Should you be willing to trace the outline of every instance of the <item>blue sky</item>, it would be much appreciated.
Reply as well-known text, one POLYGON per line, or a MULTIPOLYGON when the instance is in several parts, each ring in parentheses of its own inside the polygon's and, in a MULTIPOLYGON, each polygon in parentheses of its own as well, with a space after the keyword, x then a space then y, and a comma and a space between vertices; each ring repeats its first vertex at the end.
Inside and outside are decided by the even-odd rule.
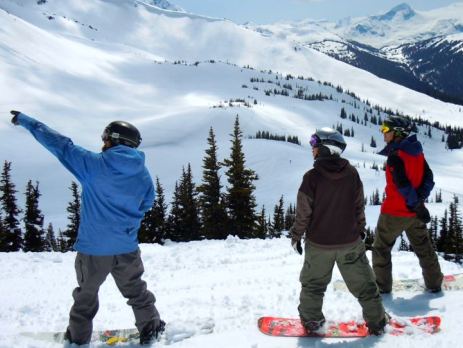
POLYGON ((315 19, 326 19, 334 21, 349 16, 353 17, 373 15, 385 13, 393 7, 401 3, 406 2, 416 10, 428 10, 448 5, 455 2, 462 2, 463 0, 412 0, 404 1, 398 0, 394 1, 390 0, 169 0, 170 2, 183 8, 189 12, 221 18, 226 18, 241 24, 245 22, 250 21, 260 24, 271 23, 281 20, 296 20, 308 18, 315 19))

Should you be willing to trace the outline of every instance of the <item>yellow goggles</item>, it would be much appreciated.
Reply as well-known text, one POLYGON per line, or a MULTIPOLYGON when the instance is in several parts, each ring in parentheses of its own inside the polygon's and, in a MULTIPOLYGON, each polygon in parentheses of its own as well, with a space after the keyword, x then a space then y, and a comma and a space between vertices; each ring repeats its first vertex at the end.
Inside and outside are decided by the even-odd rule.
POLYGON ((391 128, 388 126, 384 124, 383 123, 380 127, 380 131, 384 134, 385 134, 391 131, 391 128))

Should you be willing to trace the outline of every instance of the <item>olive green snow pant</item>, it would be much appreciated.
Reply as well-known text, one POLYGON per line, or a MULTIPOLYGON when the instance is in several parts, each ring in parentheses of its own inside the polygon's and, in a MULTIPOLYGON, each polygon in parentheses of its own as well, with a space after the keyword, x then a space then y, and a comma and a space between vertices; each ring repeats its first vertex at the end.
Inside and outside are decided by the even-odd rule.
POLYGON ((107 275, 111 273, 117 286, 124 297, 128 299, 128 304, 132 306, 136 321, 135 326, 141 331, 143 327, 153 321, 159 320, 159 314, 154 305, 155 301, 155 297, 147 288, 146 282, 141 279, 144 269, 140 254, 140 249, 134 252, 112 256, 95 256, 78 253, 75 260, 75 268, 79 287, 75 288, 73 292, 74 304, 71 309, 68 330, 72 342, 79 344, 86 344, 90 342, 92 331, 92 321, 98 310, 99 305, 98 296, 98 292, 100 287, 106 279, 107 275))
POLYGON ((323 298, 328 285, 331 280, 333 268, 336 263, 349 290, 358 300, 363 310, 363 316, 367 324, 378 325, 385 317, 385 313, 381 298, 375 280, 374 275, 365 252, 364 242, 360 241, 357 245, 339 249, 327 249, 316 247, 308 242, 305 244, 305 258, 303 267, 300 276, 300 281, 302 286, 300 296, 300 304, 298 308, 300 316, 302 321, 319 321, 325 319, 322 312, 323 298))
POLYGON ((381 214, 378 219, 372 251, 372 261, 377 283, 381 291, 389 293, 392 289, 392 274, 391 251, 398 236, 405 231, 411 245, 419 260, 426 288, 433 289, 441 287, 443 278, 437 256, 433 249, 429 234, 425 224, 415 217, 406 217, 394 216, 387 214, 381 214))

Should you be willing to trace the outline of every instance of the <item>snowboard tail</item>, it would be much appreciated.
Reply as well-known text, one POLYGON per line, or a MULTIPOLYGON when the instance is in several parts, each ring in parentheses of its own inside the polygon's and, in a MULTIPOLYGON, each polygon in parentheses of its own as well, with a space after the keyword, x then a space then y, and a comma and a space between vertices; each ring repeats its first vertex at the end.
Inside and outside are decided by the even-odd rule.
MULTIPOLYGON (((314 332, 308 332, 302 324, 300 319, 292 318, 270 317, 262 317, 258 319, 258 327, 261 332, 270 336, 289 337, 317 337, 325 338, 329 337, 338 338, 347 338, 364 337, 369 336, 368 328, 364 322, 349 321, 345 322, 328 321, 321 329, 314 332)), ((437 316, 431 316, 427 317, 417 317, 406 319, 392 318, 385 328, 385 333, 397 336, 402 335, 408 335, 418 333, 424 333, 433 334, 439 331, 440 328, 441 318, 437 316)))

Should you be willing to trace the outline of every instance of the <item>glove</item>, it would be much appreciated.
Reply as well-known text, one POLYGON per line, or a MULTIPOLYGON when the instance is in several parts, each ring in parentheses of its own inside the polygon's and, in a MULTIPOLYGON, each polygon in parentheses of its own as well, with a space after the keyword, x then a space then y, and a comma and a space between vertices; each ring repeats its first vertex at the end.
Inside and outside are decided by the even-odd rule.
POLYGON ((425 224, 430 222, 431 221, 431 217, 428 209, 425 207, 424 202, 425 201, 419 201, 415 206, 411 208, 409 207, 410 210, 416 213, 417 218, 425 224))
POLYGON ((416 210, 417 218, 423 222, 425 224, 430 222, 431 221, 431 217, 429 211, 425 206, 423 202, 416 210))
POLYGON ((19 125, 18 116, 21 113, 18 111, 12 110, 9 112, 13 115, 13 119, 12 117, 11 122, 15 125, 19 125))
POLYGON ((360 237, 363 242, 364 242, 365 248, 367 250, 372 250, 372 244, 371 240, 367 240, 367 234, 366 230, 362 230, 360 233, 360 237))
POLYGON ((303 252, 301 242, 302 241, 293 239, 291 240, 291 244, 293 248, 298 254, 302 255, 303 252))

